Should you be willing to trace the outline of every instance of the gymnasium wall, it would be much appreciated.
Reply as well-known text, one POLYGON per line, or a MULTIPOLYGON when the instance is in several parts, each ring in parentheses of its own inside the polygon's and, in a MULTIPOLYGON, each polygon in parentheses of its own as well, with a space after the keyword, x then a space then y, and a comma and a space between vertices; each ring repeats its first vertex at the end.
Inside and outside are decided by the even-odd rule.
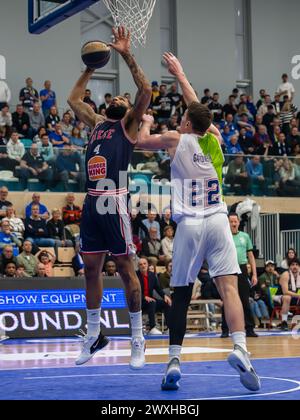
POLYGON ((15 105, 18 101, 19 90, 25 85, 24 79, 29 76, 33 78, 35 87, 39 90, 43 88, 43 84, 46 79, 53 80, 53 88, 56 92, 58 96, 58 103, 59 107, 64 107, 66 103, 66 99, 71 88, 75 81, 80 76, 80 65, 81 61, 80 54, 81 37, 80 30, 80 16, 78 15, 57 26, 52 30, 40 35, 31 35, 28 31, 28 17, 27 0, 10 0, 1 3, 0 12, 0 55, 6 56, 7 76, 7 81, 12 91, 13 98, 11 103, 15 105))

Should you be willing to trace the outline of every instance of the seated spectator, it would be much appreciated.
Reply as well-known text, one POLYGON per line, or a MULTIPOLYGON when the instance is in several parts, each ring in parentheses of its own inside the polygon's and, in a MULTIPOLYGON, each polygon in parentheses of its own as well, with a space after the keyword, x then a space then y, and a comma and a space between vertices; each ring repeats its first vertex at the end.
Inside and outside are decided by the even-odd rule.
POLYGON ((76 276, 84 276, 84 264, 79 248, 79 244, 77 244, 75 249, 76 255, 73 257, 72 262, 72 267, 74 271, 76 276))
POLYGON ((274 155, 283 157, 284 156, 291 156, 292 154, 292 150, 291 146, 287 143, 286 139, 286 135, 284 133, 280 133, 278 137, 278 141, 274 144, 274 155))
POLYGON ((26 273, 24 265, 20 264, 17 264, 17 268, 16 275, 17 278, 20 278, 31 277, 26 273))
POLYGON ((74 128, 71 121, 71 116, 69 112, 65 112, 61 121, 61 126, 62 132, 68 136, 69 137, 71 137, 73 129, 74 128))
POLYGON ((17 258, 18 257, 14 256, 14 250, 12 245, 5 245, 3 249, 2 255, 0 255, 0 273, 3 274, 5 273, 5 269, 7 264, 11 262, 16 263, 17 263, 17 258))
POLYGON ((38 263, 37 266, 37 272, 35 276, 35 277, 42 278, 46 277, 50 277, 47 273, 47 271, 45 265, 42 263, 38 263))
POLYGON ((49 251, 41 250, 35 256, 41 264, 43 264, 45 271, 46 276, 49 277, 53 277, 53 267, 56 261, 56 257, 54 254, 49 251))
POLYGON ((70 140, 63 132, 60 124, 58 122, 55 126, 54 130, 50 132, 49 137, 50 140, 54 148, 64 148, 65 146, 70 144, 70 140))
POLYGON ((179 123, 179 119, 178 114, 174 114, 170 119, 168 123, 168 130, 172 131, 176 131, 178 128, 180 124, 179 123))
POLYGON ((241 147, 243 152, 245 155, 249 155, 253 154, 255 150, 254 143, 254 137, 252 136, 252 132, 246 132, 248 131, 244 128, 243 127, 240 131, 239 139, 239 143, 241 147))
POLYGON ((255 134, 254 139, 254 144, 257 149, 259 147, 266 142, 269 142, 270 140, 267 130, 267 128, 266 126, 261 124, 261 125, 258 126, 258 132, 255 134))
POLYGON ((255 134, 255 129, 250 119, 249 118, 247 113, 241 113, 236 116, 236 123, 239 128, 239 129, 244 128, 245 128, 247 132, 249 132, 253 137, 255 134))
POLYGON ((294 248, 290 248, 286 254, 286 258, 281 262, 281 268, 284 270, 289 270, 289 266, 291 261, 298 258, 296 250, 294 248))
POLYGON ((31 209, 31 216, 25 220, 25 238, 33 243, 39 247, 55 247, 56 243, 55 239, 50 238, 49 235, 46 223, 46 220, 41 218, 39 214, 40 210, 38 205, 34 204, 31 209))
POLYGON ((32 111, 32 108, 33 110, 35 104, 38 103, 39 99, 39 94, 37 90, 33 87, 33 81, 30 77, 25 80, 26 86, 22 88, 19 94, 19 99, 22 104, 24 108, 27 112, 32 111))
POLYGON ((16 273, 17 271, 17 267, 16 263, 12 262, 10 262, 6 265, 5 270, 4 278, 13 278, 17 277, 16 273))
POLYGON ((259 328, 263 328, 264 327, 262 323, 263 320, 270 322, 270 317, 269 313, 268 308, 262 297, 263 297, 259 287, 258 285, 254 287, 256 288, 252 288, 250 296, 250 305, 251 311, 253 318, 257 318, 259 322, 259 328))
POLYGON ((170 226, 172 227, 174 231, 174 235, 175 235, 177 227, 177 223, 172 220, 172 213, 170 208, 168 208, 164 210, 162 217, 159 223, 160 225, 160 229, 161 237, 163 237, 163 234, 165 227, 170 226))
POLYGON ((19 135, 16 131, 12 131, 11 137, 7 145, 7 155, 11 162, 11 166, 14 168, 18 165, 19 165, 25 153, 25 148, 23 144, 19 139, 19 135))
POLYGON ((53 172, 48 163, 44 161, 43 157, 39 153, 39 149, 37 144, 33 143, 29 151, 27 151, 20 162, 20 166, 16 169, 18 178, 19 176, 21 186, 23 190, 27 190, 28 186, 28 179, 33 178, 37 179, 44 184, 46 190, 50 190, 51 185, 53 178, 53 172))
POLYGON ((236 99, 234 95, 230 95, 228 99, 228 101, 223 107, 223 115, 226 119, 226 115, 231 114, 234 118, 237 113, 238 109, 236 105, 236 99))
POLYGON ((290 133, 290 125, 291 121, 294 117, 297 110, 297 109, 287 97, 283 106, 279 116, 281 120, 282 130, 282 131, 287 137, 290 133))
POLYGON ((11 232, 10 223, 10 222, 4 219, 3 219, 1 223, 0 242, 0 252, 1 254, 3 252, 3 248, 7 245, 12 245, 14 249, 14 255, 18 255, 19 252, 18 249, 22 244, 22 243, 15 234, 11 232))
POLYGON ((30 125, 32 129, 32 133, 33 137, 37 135, 40 127, 45 126, 45 119, 43 114, 41 111, 41 107, 39 103, 37 102, 35 102, 33 106, 33 108, 31 112, 29 113, 30 125))
POLYGON ((159 262, 163 263, 165 259, 161 252, 161 243, 157 236, 158 234, 158 229, 155 227, 150 227, 149 232, 149 237, 144 239, 142 243, 142 256, 147 258, 150 264, 153 264, 155 267, 159 262))
POLYGON ((255 190, 254 192, 253 187, 258 187, 260 191, 263 195, 266 195, 266 187, 265 178, 263 172, 263 166, 262 164, 259 156, 255 156, 249 160, 246 165, 247 172, 251 182, 251 186, 252 194, 255 195, 255 190))
POLYGON ((79 128, 78 127, 74 127, 71 134, 70 138, 72 146, 76 149, 80 149, 80 150, 84 148, 86 144, 86 140, 81 137, 81 132, 79 128))
POLYGON ((166 264, 166 270, 164 273, 160 273, 158 277, 160 286, 167 295, 170 296, 171 292, 170 281, 171 281, 172 271, 172 261, 168 261, 166 264))
POLYGON ((230 132, 230 127, 226 125, 221 132, 223 141, 226 146, 230 143, 230 139, 232 136, 233 135, 231 131, 230 132))
POLYGON ((279 281, 280 275, 276 270, 276 265, 274 261, 270 260, 265 263, 265 270, 263 274, 258 278, 258 282, 261 289, 265 289, 271 287, 277 286, 279 281))
POLYGON ((115 262, 111 260, 110 260, 105 263, 104 268, 103 276, 110 277, 119 277, 119 273, 117 271, 117 267, 115 262))
POLYGON ((166 226, 164 230, 164 236, 161 242, 161 247, 162 253, 166 258, 167 261, 172 259, 173 255, 174 234, 174 231, 172 227, 170 226, 166 226))
POLYGON ((20 136, 30 139, 31 138, 33 138, 33 132, 30 126, 30 119, 28 113, 24 111, 24 108, 22 104, 20 104, 16 106, 16 110, 17 111, 12 114, 12 120, 13 126, 16 130, 20 136))
POLYGON ((208 107, 212 113, 213 117, 213 122, 216 124, 220 123, 222 119, 223 113, 223 106, 220 104, 219 99, 220 98, 218 93, 214 93, 212 99, 212 100, 208 106, 208 107))
POLYGON ((14 208, 12 205, 7 207, 6 212, 6 217, 2 220, 9 222, 11 230, 12 233, 15 234, 18 239, 23 242, 24 238, 24 235, 25 227, 23 222, 21 218, 16 217, 16 213, 14 208))
POLYGON ((153 211, 157 214, 156 221, 160 222, 159 221, 158 211, 153 203, 151 203, 151 199, 148 194, 141 193, 138 201, 136 205, 136 209, 138 210, 138 217, 142 220, 146 219, 149 212, 149 211, 153 211))
POLYGON ((36 143, 40 144, 42 140, 42 136, 45 134, 48 134, 46 128, 44 126, 40 126, 42 127, 39 127, 37 134, 35 135, 33 139, 33 143, 36 143))
POLYGON ((169 296, 166 295, 160 286, 157 278, 155 274, 149 271, 149 264, 147 260, 142 258, 139 262, 139 269, 137 273, 141 286, 142 294, 142 311, 148 314, 149 320, 149 335, 162 335, 161 331, 156 328, 155 313, 158 311, 162 311, 165 316, 167 326, 169 327, 169 315, 170 309, 172 302, 169 296), (155 299, 153 296, 154 289, 163 300, 155 299))
POLYGON ((259 108, 258 109, 257 114, 263 118, 268 112, 269 111, 269 107, 272 107, 274 113, 274 109, 272 104, 272 100, 270 95, 265 95, 263 102, 259 108))
POLYGON ((207 105, 212 101, 212 97, 210 89, 205 89, 204 91, 204 95, 201 99, 201 104, 203 105, 207 105))
POLYGON ((108 93, 106 93, 104 97, 105 101, 104 103, 99 106, 99 114, 105 116, 106 114, 105 112, 108 107, 109 107, 112 102, 113 98, 112 94, 108 93), (104 110, 104 114, 103 112, 104 110))
POLYGON ((281 315, 282 321, 281 328, 284 332, 288 330, 288 315, 291 306, 295 306, 299 305, 300 301, 299 295, 300 289, 300 262, 297 258, 289 262, 289 271, 284 272, 280 278, 280 287, 276 296, 274 296, 274 302, 279 302, 282 306, 281 315))
POLYGON ((79 206, 75 205, 75 194, 73 193, 69 193, 66 197, 66 206, 62 208, 63 221, 67 230, 70 232, 71 236, 76 238, 79 234, 79 228, 81 221, 82 214, 82 210, 79 206))
POLYGON ((147 237, 149 234, 148 230, 140 218, 138 218, 138 214, 137 209, 133 208, 132 209, 130 214, 131 218, 131 224, 132 232, 133 236, 136 236, 140 238, 143 237, 147 237))
POLYGON ((7 208, 11 206, 12 206, 12 204, 11 202, 7 200, 8 195, 8 191, 7 187, 4 186, 0 188, 0 222, 7 214, 7 208))
POLYGON ((53 209, 52 212, 52 219, 50 219, 47 223, 47 227, 48 233, 51 238, 55 239, 56 243, 56 247, 73 247, 73 242, 70 240, 66 239, 65 228, 64 223, 61 218, 61 211, 58 209, 53 209))
POLYGON ((276 115, 274 107, 271 105, 269 105, 268 108, 268 112, 264 115, 263 120, 263 125, 267 127, 268 134, 270 137, 273 131, 273 126, 274 120, 276 117, 276 115))
POLYGON ((57 158, 56 162, 56 166, 58 174, 58 179, 63 182, 64 191, 68 191, 68 184, 69 180, 74 180, 78 182, 79 186, 79 189, 82 193, 85 189, 85 175, 82 167, 82 163, 81 158, 78 152, 74 151, 71 145, 65 145, 63 150, 57 158))
POLYGON ((83 122, 79 122, 78 125, 77 125, 80 132, 80 136, 82 140, 83 139, 85 143, 86 146, 87 144, 89 139, 90 131, 89 127, 84 124, 83 122))
POLYGON ((5 104, 5 105, 0 112, 0 128, 4 130, 4 136, 6 139, 10 137, 12 126, 12 116, 10 112, 9 113, 9 108, 8 104, 5 104))
POLYGON ((277 191, 279 196, 300 196, 300 182, 296 180, 295 168, 291 160, 284 158, 282 166, 279 171, 280 180, 279 181, 279 187, 277 191))
POLYGON ((94 111, 97 115, 98 111, 97 106, 95 102, 91 99, 92 94, 90 89, 86 89, 85 91, 85 95, 83 99, 83 102, 88 104, 94 111))
POLYGON ((288 143, 292 150, 293 153, 295 148, 298 145, 300 145, 300 134, 297 127, 293 127, 290 134, 287 139, 287 143, 288 143))
POLYGON ((26 206, 25 213, 25 217, 28 218, 31 216, 32 210, 31 212, 32 208, 33 205, 37 205, 39 208, 39 216, 44 219, 47 220, 48 220, 50 216, 47 208, 44 204, 40 203, 40 201, 41 197, 39 193, 34 193, 32 197, 32 202, 26 206))
POLYGON ((56 125, 59 125, 60 121, 60 116, 59 118, 57 107, 55 106, 51 106, 49 114, 46 118, 45 120, 46 128, 49 132, 54 132, 55 130, 56 125))
POLYGON ((47 133, 43 133, 41 137, 41 141, 36 143, 38 144, 39 153, 44 160, 44 161, 50 165, 54 165, 54 159, 55 161, 53 146, 49 140, 49 137, 47 133))
POLYGON ((249 192, 249 180, 247 171, 245 163, 242 155, 238 155, 229 164, 227 173, 225 179, 225 184, 230 184, 232 189, 235 189, 235 186, 239 186, 242 190, 241 194, 246 196, 249 192))
POLYGON ((142 222, 146 227, 148 230, 149 233, 150 229, 150 228, 154 227, 157 231, 157 237, 160 241, 161 237, 160 232, 160 226, 158 222, 156 221, 157 215, 155 212, 150 210, 147 214, 147 219, 143 220, 143 222, 142 222))
POLYGON ((234 155, 238 154, 243 153, 242 149, 238 142, 239 137, 237 135, 233 135, 230 139, 228 144, 226 145, 227 153, 230 155, 234 155))
POLYGON ((28 240, 25 240, 22 247, 23 251, 22 252, 17 258, 17 263, 19 266, 22 265, 26 268, 25 269, 26 276, 31 277, 35 276, 37 269, 37 261, 36 257, 32 254, 32 242, 28 240))

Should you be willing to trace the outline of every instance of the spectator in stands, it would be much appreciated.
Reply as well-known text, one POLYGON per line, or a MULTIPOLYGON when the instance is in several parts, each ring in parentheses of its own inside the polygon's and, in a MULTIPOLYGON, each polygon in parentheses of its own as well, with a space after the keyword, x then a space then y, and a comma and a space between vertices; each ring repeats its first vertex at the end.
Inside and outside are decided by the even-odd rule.
POLYGON ((160 232, 160 226, 158 222, 156 221, 157 215, 157 213, 153 211, 149 210, 147 215, 147 219, 143 220, 142 224, 143 223, 145 225, 149 233, 150 228, 154 227, 157 231, 157 237, 160 241, 161 237, 160 232))
POLYGON ((40 97, 42 104, 42 108, 45 118, 47 118, 50 113, 50 110, 52 106, 56 106, 57 105, 56 100, 56 94, 51 88, 51 82, 50 80, 46 80, 44 84, 44 89, 40 91, 40 97))
POLYGON ((254 143, 254 139, 252 135, 252 132, 247 131, 245 128, 241 128, 239 138, 239 143, 241 147, 243 152, 245 155, 249 155, 253 154, 255 150, 254 143))
MULTIPOLYGON (((148 194, 144 193, 141 193, 138 201, 136 205, 136 209, 138 210, 138 217, 142 220, 146 219, 148 214, 150 210, 154 212, 158 215, 158 214, 156 207, 152 202, 151 204, 151 199, 148 194)), ((159 216, 158 216, 157 216, 156 220, 159 221, 159 216)))
POLYGON ((29 151, 27 151, 20 162, 20 166, 17 170, 17 176, 19 177, 21 186, 23 190, 27 190, 28 186, 28 179, 33 178, 37 179, 44 184, 46 190, 50 190, 51 185, 53 178, 53 172, 48 163, 44 161, 43 157, 39 153, 39 149, 37 144, 33 143, 29 151))
POLYGON ((268 112, 270 106, 273 110, 274 111, 272 104, 272 100, 270 95, 265 95, 265 96, 264 100, 262 104, 259 108, 257 112, 257 115, 263 118, 268 112))
POLYGON ((155 267, 159 262, 163 263, 165 259, 161 252, 161 243, 157 236, 158 234, 158 229, 155 227, 150 227, 149 232, 149 237, 144 239, 142 243, 142 255, 148 259, 149 263, 154 265, 155 267))
POLYGON ((24 235, 25 227, 23 222, 21 218, 16 217, 16 213, 14 207, 11 205, 7 207, 6 212, 6 217, 2 220, 9 222, 11 230, 12 233, 15 234, 18 239, 23 242, 24 238, 24 235))
POLYGON ((262 104, 263 104, 265 96, 266 96, 266 91, 265 89, 261 89, 259 92, 260 98, 257 102, 256 104, 256 108, 259 109, 262 104))
POLYGON ((281 268, 284 270, 289 270, 289 266, 291 261, 298 258, 296 250, 294 248, 290 248, 286 254, 286 255, 285 259, 281 262, 281 268))
POLYGON ((54 148, 64 148, 65 146, 70 144, 70 140, 63 132, 60 124, 58 122, 55 126, 55 130, 51 132, 50 131, 49 138, 50 140, 54 148))
POLYGON ((41 193, 34 193, 32 197, 32 202, 26 206, 25 212, 25 216, 26 218, 30 218, 32 211, 31 212, 32 208, 33 205, 37 205, 39 208, 39 216, 44 219, 47 220, 49 219, 50 215, 46 206, 40 202, 41 197, 40 194, 41 193))
POLYGON ((275 143, 274 148, 274 152, 275 156, 282 156, 280 157, 286 156, 290 156, 292 155, 292 151, 291 146, 287 143, 286 138, 286 136, 283 132, 279 134, 278 138, 278 142, 275 143))
POLYGON ((150 105, 152 108, 153 106, 155 102, 155 101, 160 94, 159 85, 157 81, 153 81, 152 84, 152 93, 150 105))
POLYGON ((56 257, 50 250, 44 251, 46 250, 42 250, 38 252, 35 257, 38 259, 39 263, 41 263, 44 267, 45 273, 47 277, 53 277, 53 267, 56 261, 56 257))
POLYGON ((76 253, 72 260, 72 266, 76 276, 84 276, 84 264, 79 248, 79 244, 77 244, 75 249, 75 253, 76 253))
POLYGON ((242 149, 239 143, 238 144, 239 137, 236 135, 232 135, 234 136, 231 136, 228 144, 226 144, 227 153, 230 155, 234 155, 243 153, 242 149))
POLYGON ((136 236, 141 238, 146 237, 149 235, 148 229, 147 229, 145 225, 139 217, 138 219, 138 214, 137 209, 133 208, 131 211, 130 216, 131 214, 131 224, 132 232, 133 236, 136 236))
POLYGON ((11 202, 7 200, 8 196, 8 191, 7 187, 4 186, 0 188, 0 221, 5 217, 7 213, 6 212, 8 207, 11 206, 12 206, 12 204, 11 202))
POLYGON ((16 166, 20 164, 21 160, 25 153, 25 148, 21 141, 19 139, 19 135, 16 131, 12 131, 11 137, 7 145, 7 154, 10 161, 11 166, 15 168, 16 166))
POLYGON ((23 251, 19 256, 18 254, 17 261, 18 265, 22 265, 25 267, 25 271, 27 276, 32 277, 36 274, 37 266, 37 261, 36 257, 32 254, 32 242, 28 240, 25 240, 23 246, 23 251))
POLYGON ((273 133, 273 124, 274 120, 276 117, 275 111, 273 105, 268 105, 267 109, 267 113, 263 116, 263 125, 267 127, 267 131, 269 136, 271 136, 273 133))
POLYGON ((110 277, 119 277, 119 273, 117 272, 117 268, 116 264, 113 260, 109 260, 105 263, 104 268, 103 276, 110 277))
POLYGON ((174 113, 176 114, 172 115, 168 123, 167 128, 167 129, 171 131, 175 131, 178 130, 179 126, 179 118, 178 113, 174 113))
POLYGON ((235 118, 236 122, 237 125, 239 129, 244 128, 245 128, 247 132, 250 135, 254 136, 255 134, 255 129, 249 118, 247 113, 241 112, 239 111, 235 118))
POLYGON ((30 119, 28 113, 25 112, 22 104, 18 104, 16 107, 16 111, 12 114, 12 121, 14 129, 17 131, 20 136, 27 138, 33 138, 33 134, 32 130, 30 126, 30 119))
POLYGON ((208 88, 204 90, 204 95, 201 99, 201 104, 205 105, 209 105, 212 100, 212 97, 210 89, 208 89, 208 88))
POLYGON ((58 173, 58 179, 63 182, 64 191, 68 191, 68 184, 69 180, 74 180, 78 182, 79 187, 79 191, 83 192, 85 189, 85 175, 82 166, 82 162, 79 153, 74 150, 71 145, 65 145, 63 150, 57 158, 56 162, 56 166, 58 173))
POLYGON ((65 228, 64 223, 61 218, 61 211, 58 209, 53 209, 52 212, 52 219, 50 219, 47 223, 47 227, 48 233, 51 238, 55 239, 56 243, 56 247, 72 247, 74 243, 70 240, 66 239, 65 228))
POLYGON ((265 270, 263 274, 258 278, 258 283, 264 297, 263 299, 266 303, 267 302, 269 298, 269 293, 268 291, 270 287, 278 286, 279 282, 280 275, 276 270, 276 265, 274 261, 270 260, 265 263, 265 270))
POLYGON ((8 85, 4 80, 0 80, 0 112, 5 105, 10 103, 11 97, 11 91, 8 85))
POLYGON ((294 196, 298 189, 299 189, 300 185, 296 180, 295 169, 293 164, 291 160, 284 158, 282 166, 279 172, 280 179, 279 184, 279 190, 277 191, 279 196, 294 196))
POLYGON ((12 245, 14 248, 14 254, 18 256, 18 249, 22 244, 22 243, 15 234, 11 232, 10 224, 8 220, 2 219, 1 225, 0 240, 0 253, 2 253, 3 249, 6 245, 12 245))
POLYGON ((85 146, 88 142, 88 141, 90 133, 89 127, 84 124, 83 122, 79 122, 77 126, 80 131, 80 135, 81 139, 83 139, 85 143, 85 146))
POLYGON ((38 205, 34 204, 31 208, 31 216, 25 220, 25 238, 33 243, 39 247, 55 247, 56 243, 55 239, 50 238, 49 235, 45 219, 41 218, 39 214, 40 210, 38 205))
POLYGON ((22 88, 19 95, 19 99, 23 106, 26 111, 29 112, 34 108, 34 104, 39 102, 39 95, 37 90, 33 87, 33 80, 29 77, 25 80, 26 86, 22 88))
POLYGON ((261 160, 259 156, 255 156, 249 160, 246 165, 247 172, 251 182, 251 186, 252 194, 256 195, 255 194, 255 190, 254 192, 253 187, 258 187, 260 192, 264 195, 266 195, 266 186, 265 179, 263 171, 263 166, 261 162, 261 160))
POLYGON ((16 275, 17 278, 22 278, 29 277, 25 270, 25 269, 24 265, 20 264, 22 265, 17 264, 17 268, 16 275))
POLYGON ((72 237, 77 238, 79 234, 79 228, 81 221, 82 214, 82 210, 80 206, 75 205, 75 194, 73 193, 69 193, 66 197, 66 206, 62 208, 63 221, 65 225, 66 228, 70 233, 72 237))
POLYGON ((168 96, 171 100, 172 106, 172 113, 180 114, 178 115, 183 115, 183 99, 182 95, 178 92, 177 85, 176 83, 172 83, 171 87, 170 88, 170 93, 169 91, 168 96))
POLYGON ((297 127, 293 127, 290 134, 287 139, 287 144, 291 147, 292 151, 293 154, 297 145, 300 145, 300 134, 297 127))
POLYGON ((55 130, 56 125, 60 123, 60 118, 58 114, 58 111, 55 105, 50 108, 49 114, 45 120, 46 127, 49 132, 54 132, 55 130))
POLYGON ((38 263, 37 266, 37 272, 35 276, 35 277, 42 278, 49 277, 49 275, 47 273, 45 265, 42 263, 38 263))
POLYGON ((9 278, 13 278, 17 277, 16 273, 17 271, 17 267, 15 263, 13 262, 11 262, 7 264, 5 268, 5 273, 4 277, 9 278))
POLYGON ((232 189, 234 189, 236 185, 240 187, 242 195, 247 195, 249 192, 249 180, 247 171, 245 163, 242 155, 238 155, 229 164, 227 173, 225 179, 225 184, 230 184, 232 189))
POLYGON ((162 254, 166 257, 166 261, 171 260, 173 255, 174 234, 174 231, 172 227, 170 226, 166 226, 164 229, 164 234, 161 243, 162 254))
POLYGON ((138 277, 140 281, 142 293, 142 311, 148 314, 149 320, 149 335, 162 335, 161 331, 156 328, 155 313, 158 311, 162 311, 165 315, 167 327, 169 323, 169 313, 172 302, 169 296, 166 295, 160 286, 157 278, 155 274, 149 271, 149 264, 147 260, 142 258, 139 262, 139 269, 137 273, 138 277), (163 300, 155 299, 153 296, 154 289, 163 300))
POLYGON ((61 126, 63 133, 67 135, 69 137, 71 137, 73 129, 74 128, 71 122, 71 116, 69 112, 65 112, 63 115, 62 121, 61 122, 61 126))
POLYGON ((41 135, 41 141, 36 143, 38 147, 39 153, 40 155, 43 159, 48 165, 53 166, 55 158, 54 153, 53 146, 50 141, 48 135, 45 131, 45 133, 41 135))
POLYGON ((33 143, 41 143, 41 137, 45 134, 47 134, 47 130, 46 130, 45 126, 41 126, 41 128, 40 126, 36 135, 35 135, 33 139, 33 143))
POLYGON ((274 298, 274 302, 280 302, 282 305, 281 315, 282 321, 281 328, 284 332, 288 330, 288 316, 291 306, 298 306, 300 302, 299 294, 300 290, 300 263, 299 259, 295 258, 289 262, 289 271, 284 272, 280 278, 280 287, 277 294, 274 298))
POLYGON ((259 285, 258 285, 254 287, 256 288, 252 288, 250 295, 250 306, 253 318, 257 318, 259 322, 259 324, 258 328, 264 328, 263 321, 270 322, 270 316, 268 308, 263 298, 262 292, 261 291, 259 285))
POLYGON ((274 101, 272 103, 276 115, 279 116, 283 106, 283 101, 281 101, 281 95, 276 93, 274 97, 274 101))
POLYGON ((41 111, 40 103, 36 102, 33 104, 33 109, 29 113, 30 125, 32 129, 32 135, 33 137, 37 135, 39 131, 40 127, 45 126, 45 119, 43 114, 41 111))
POLYGON ((72 131, 70 139, 71 141, 72 146, 77 150, 77 149, 81 150, 85 147, 86 143, 86 141, 85 139, 81 137, 81 132, 79 128, 80 127, 74 127, 72 131))
POLYGON ((295 108, 290 100, 286 100, 282 108, 280 115, 281 124, 282 128, 282 131, 287 137, 290 133, 290 124, 295 115, 297 108, 295 108))
POLYGON ((172 261, 168 261, 167 263, 166 261, 166 271, 162 273, 160 273, 158 277, 160 286, 167 295, 170 296, 171 292, 170 281, 171 281, 172 271, 172 261))
POLYGON ((238 111, 238 109, 235 102, 235 96, 231 95, 230 95, 228 99, 228 101, 223 107, 223 116, 226 120, 226 116, 229 114, 231 114, 234 118, 238 111))
POLYGON ((292 83, 290 83, 288 79, 289 79, 287 74, 286 73, 282 75, 282 84, 279 85, 276 93, 282 97, 286 96, 287 95, 289 100, 292 102, 294 98, 295 94, 295 89, 292 83))
POLYGON ((265 125, 259 125, 258 128, 258 132, 255 134, 254 139, 254 144, 256 148, 257 148, 264 144, 265 142, 270 141, 270 139, 268 135, 267 128, 265 125))
POLYGON ((5 245, 3 249, 2 255, 0 255, 0 273, 3 274, 4 274, 7 264, 12 262, 17 263, 17 257, 14 256, 14 250, 12 245, 5 245))
POLYGON ((6 103, 5 105, 0 112, 0 128, 3 128, 4 132, 4 136, 7 140, 10 137, 12 126, 13 125, 12 120, 12 116, 10 112, 9 111, 9 107, 6 103))
POLYGON ((83 99, 83 102, 88 104, 94 111, 97 115, 97 108, 96 104, 91 98, 91 96, 92 94, 90 89, 86 89, 85 91, 85 95, 83 99))
POLYGON ((176 233, 177 225, 172 219, 172 215, 171 210, 172 209, 168 208, 164 210, 162 217, 159 223, 160 225, 160 233, 162 238, 165 227, 170 226, 173 228, 174 232, 174 234, 176 233))
POLYGON ((105 116, 106 114, 106 110, 110 105, 111 104, 113 99, 112 94, 108 93, 106 93, 104 97, 104 103, 99 106, 99 114, 105 116))
POLYGON ((158 97, 156 98, 153 106, 153 110, 156 112, 155 117, 159 123, 162 122, 166 122, 170 119, 172 112, 172 101, 170 97, 168 97, 167 92, 167 86, 163 83, 160 87, 160 93, 158 97))
POLYGON ((212 99, 212 100, 208 106, 208 107, 211 111, 213 116, 213 121, 215 124, 219 124, 221 122, 223 114, 223 106, 220 104, 219 99, 219 93, 214 93, 212 99))

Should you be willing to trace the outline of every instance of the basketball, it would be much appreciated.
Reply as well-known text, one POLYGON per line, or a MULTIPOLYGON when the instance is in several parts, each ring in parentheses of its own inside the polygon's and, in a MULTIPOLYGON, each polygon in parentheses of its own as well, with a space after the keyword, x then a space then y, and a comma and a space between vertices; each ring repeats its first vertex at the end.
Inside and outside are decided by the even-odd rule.
POLYGON ((85 65, 90 68, 94 69, 98 69, 103 67, 109 62, 111 54, 111 50, 109 46, 105 43, 101 41, 88 41, 82 48, 81 53, 82 59, 85 65))

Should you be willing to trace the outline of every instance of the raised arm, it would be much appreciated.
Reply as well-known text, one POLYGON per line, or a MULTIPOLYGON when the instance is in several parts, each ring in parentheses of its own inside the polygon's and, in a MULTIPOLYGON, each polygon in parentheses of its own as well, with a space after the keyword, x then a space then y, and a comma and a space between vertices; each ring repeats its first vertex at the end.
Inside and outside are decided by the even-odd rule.
POLYGON ((80 121, 84 122, 87 125, 93 129, 97 123, 105 120, 105 118, 95 113, 93 109, 86 103, 83 102, 84 93, 88 83, 94 71, 95 70, 87 68, 78 80, 72 90, 68 99, 68 103, 80 121))
POLYGON ((136 61, 131 51, 130 32, 123 27, 119 27, 118 29, 113 28, 113 33, 115 40, 110 46, 118 52, 123 58, 130 70, 138 90, 133 108, 128 115, 127 113, 125 124, 128 131, 131 136, 136 136, 138 131, 139 125, 144 115, 150 104, 152 92, 151 86, 143 71, 136 61))

